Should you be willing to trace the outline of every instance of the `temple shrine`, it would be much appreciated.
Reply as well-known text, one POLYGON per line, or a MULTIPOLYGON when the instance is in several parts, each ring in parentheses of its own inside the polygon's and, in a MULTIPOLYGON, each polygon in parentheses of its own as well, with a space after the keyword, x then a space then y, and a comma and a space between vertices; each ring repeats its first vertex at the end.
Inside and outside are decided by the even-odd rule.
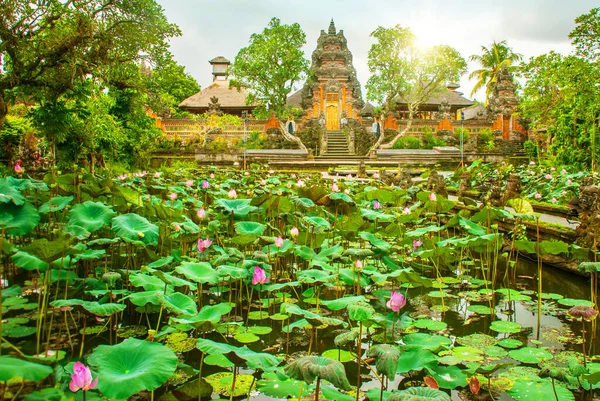
POLYGON ((337 31, 332 19, 327 32, 322 30, 317 42, 317 46, 312 55, 311 73, 302 89, 291 96, 287 103, 306 110, 306 117, 324 121, 327 130, 339 130, 342 119, 359 119, 359 114, 365 104, 362 98, 361 88, 356 76, 356 70, 353 65, 352 55, 347 46, 347 41, 342 30, 337 31))

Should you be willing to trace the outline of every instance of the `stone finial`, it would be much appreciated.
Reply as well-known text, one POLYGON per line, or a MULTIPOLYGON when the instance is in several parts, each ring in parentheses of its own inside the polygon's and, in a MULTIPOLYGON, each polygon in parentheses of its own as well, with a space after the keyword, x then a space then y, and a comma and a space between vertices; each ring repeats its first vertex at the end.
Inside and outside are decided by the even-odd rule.
POLYGON ((333 35, 337 34, 336 33, 336 30, 335 25, 333 20, 332 18, 329 26, 328 33, 328 34, 333 35))

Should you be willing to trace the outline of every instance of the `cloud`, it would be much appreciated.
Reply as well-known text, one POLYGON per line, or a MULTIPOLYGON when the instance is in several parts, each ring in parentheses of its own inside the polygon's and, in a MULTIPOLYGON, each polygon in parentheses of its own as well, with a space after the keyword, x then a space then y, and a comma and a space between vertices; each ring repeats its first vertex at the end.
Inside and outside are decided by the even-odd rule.
MULTIPOLYGON (((354 65, 365 96, 364 85, 368 77, 367 53, 374 40, 368 35, 379 26, 390 27, 397 24, 408 26, 428 44, 441 43, 453 46, 466 58, 472 54, 479 53, 481 46, 488 46, 495 40, 507 40, 509 45, 527 59, 553 49, 565 53, 570 52, 568 34, 574 27, 574 19, 597 5, 594 0, 581 0, 566 2, 559 0, 460 0, 456 1, 422 0, 418 2, 402 2, 395 0, 380 0, 367 2, 355 0, 305 0, 301 2, 284 2, 280 0, 261 0, 257 1, 239 0, 158 0, 170 21, 180 26, 184 36, 172 40, 171 49, 176 59, 204 88, 213 80, 208 60, 221 55, 233 61, 238 51, 248 45, 251 34, 262 32, 272 17, 278 17, 285 24, 298 22, 306 34, 307 43, 304 49, 306 58, 310 60, 321 30, 327 30, 330 19, 334 18, 336 27, 343 30, 354 58, 354 65)), ((474 83, 462 78, 462 91, 469 94, 474 83)), ((471 70, 477 66, 469 65, 471 70)))

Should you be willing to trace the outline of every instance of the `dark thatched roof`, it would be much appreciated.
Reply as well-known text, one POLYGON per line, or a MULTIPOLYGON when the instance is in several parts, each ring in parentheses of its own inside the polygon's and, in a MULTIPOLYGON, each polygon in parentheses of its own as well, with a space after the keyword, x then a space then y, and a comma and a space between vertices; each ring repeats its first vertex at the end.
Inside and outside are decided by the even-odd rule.
POLYGON ((286 102, 287 106, 290 106, 296 108, 302 108, 301 104, 302 100, 302 89, 301 89, 288 96, 286 102))

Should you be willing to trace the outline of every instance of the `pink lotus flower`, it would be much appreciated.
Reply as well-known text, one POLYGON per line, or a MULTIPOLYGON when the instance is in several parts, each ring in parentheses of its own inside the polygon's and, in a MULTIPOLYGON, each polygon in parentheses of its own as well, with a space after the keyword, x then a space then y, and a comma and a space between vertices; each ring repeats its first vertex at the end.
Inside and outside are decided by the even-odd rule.
POLYGON ((296 186, 299 187, 304 187, 306 186, 305 181, 300 179, 300 180, 297 181, 296 186))
POLYGON ((413 240, 413 249, 415 250, 422 246, 422 241, 418 240, 413 240))
POLYGON ((266 180, 262 179, 260 182, 261 187, 262 186, 266 186, 267 184, 266 180))
POLYGON ((374 210, 377 210, 382 208, 382 207, 381 203, 377 200, 374 200, 373 202, 373 206, 372 206, 374 210))
POLYGON ((380 174, 376 172, 374 174, 373 172, 373 177, 374 179, 378 179, 380 178, 380 174))
POLYGON ((244 174, 244 176, 248 176, 251 174, 247 171, 245 171, 244 174))
POLYGON ((400 311, 406 304, 406 299, 400 292, 392 291, 391 297, 390 299, 386 304, 386 306, 396 313, 400 311))
POLYGON ((299 231, 297 227, 293 226, 295 227, 292 227, 290 231, 290 235, 293 237, 297 237, 299 235, 299 231))
POLYGON ((278 236, 275 240, 275 245, 277 248, 281 248, 283 246, 284 242, 282 237, 280 236, 278 236))
POLYGON ((540 193, 536 193, 534 196, 535 199, 541 199, 542 197, 542 195, 540 193))
POLYGON ((331 187, 331 190, 334 192, 339 192, 339 188, 337 184, 337 183, 334 182, 331 187))
POLYGON ((530 164, 531 165, 535 165, 536 163, 534 161, 530 161, 529 165, 530 164))
POLYGON ((200 208, 197 213, 199 219, 202 220, 206 217, 206 212, 204 208, 200 208))
POLYGON ((193 180, 187 180, 185 183, 186 186, 191 187, 193 184, 193 180))
POLYGON ((403 214, 407 215, 410 214, 411 214, 411 212, 410 208, 406 207, 403 210, 403 214))
POLYGON ((433 192, 432 191, 429 195, 429 200, 433 202, 435 202, 437 199, 436 194, 433 192))
POLYGON ((266 275, 265 271, 261 268, 257 266, 256 266, 253 273, 252 282, 253 285, 262 284, 268 283, 269 279, 266 275))
POLYGON ((550 174, 546 174, 545 177, 545 179, 552 179, 552 175, 550 174))
POLYGON ((22 161, 20 160, 18 160, 14 166, 14 171, 19 174, 23 173, 24 171, 22 167, 22 161))
POLYGON ((160 178, 161 173, 159 172, 155 172, 154 174, 154 178, 160 178))
POLYGON ((562 173, 563 175, 567 173, 566 169, 563 168, 561 171, 561 175, 562 173))
POLYGON ((572 183, 572 182, 569 178, 566 182, 567 185, 571 185, 572 183))
POLYGON ((89 368, 80 362, 76 362, 73 368, 74 372, 71 376, 71 382, 69 383, 69 387, 72 392, 76 392, 80 390, 87 391, 93 389, 97 386, 98 382, 98 378, 92 381, 92 376, 89 368))
POLYGON ((199 240, 198 238, 198 251, 202 253, 212 245, 213 241, 207 238, 205 239, 200 238, 199 240))
POLYGON ((236 199, 237 198, 237 194, 235 190, 236 189, 231 189, 228 193, 228 198, 232 199, 236 199))
POLYGON ((345 194, 350 195, 350 189, 345 189, 344 192, 345 194))
POLYGON ((359 260, 356 260, 354 264, 355 268, 360 269, 364 268, 363 267, 363 262, 359 260))
POLYGON ((239 166, 239 162, 236 161, 232 164, 235 166, 239 166))
POLYGON ((173 200, 177 199, 177 194, 175 193, 171 193, 169 196, 172 201, 175 201, 173 200))
POLYGON ((214 179, 215 176, 214 173, 210 173, 209 178, 214 179))
POLYGON ((201 186, 202 189, 208 189, 210 186, 209 182, 207 181, 209 180, 203 180, 201 186))

